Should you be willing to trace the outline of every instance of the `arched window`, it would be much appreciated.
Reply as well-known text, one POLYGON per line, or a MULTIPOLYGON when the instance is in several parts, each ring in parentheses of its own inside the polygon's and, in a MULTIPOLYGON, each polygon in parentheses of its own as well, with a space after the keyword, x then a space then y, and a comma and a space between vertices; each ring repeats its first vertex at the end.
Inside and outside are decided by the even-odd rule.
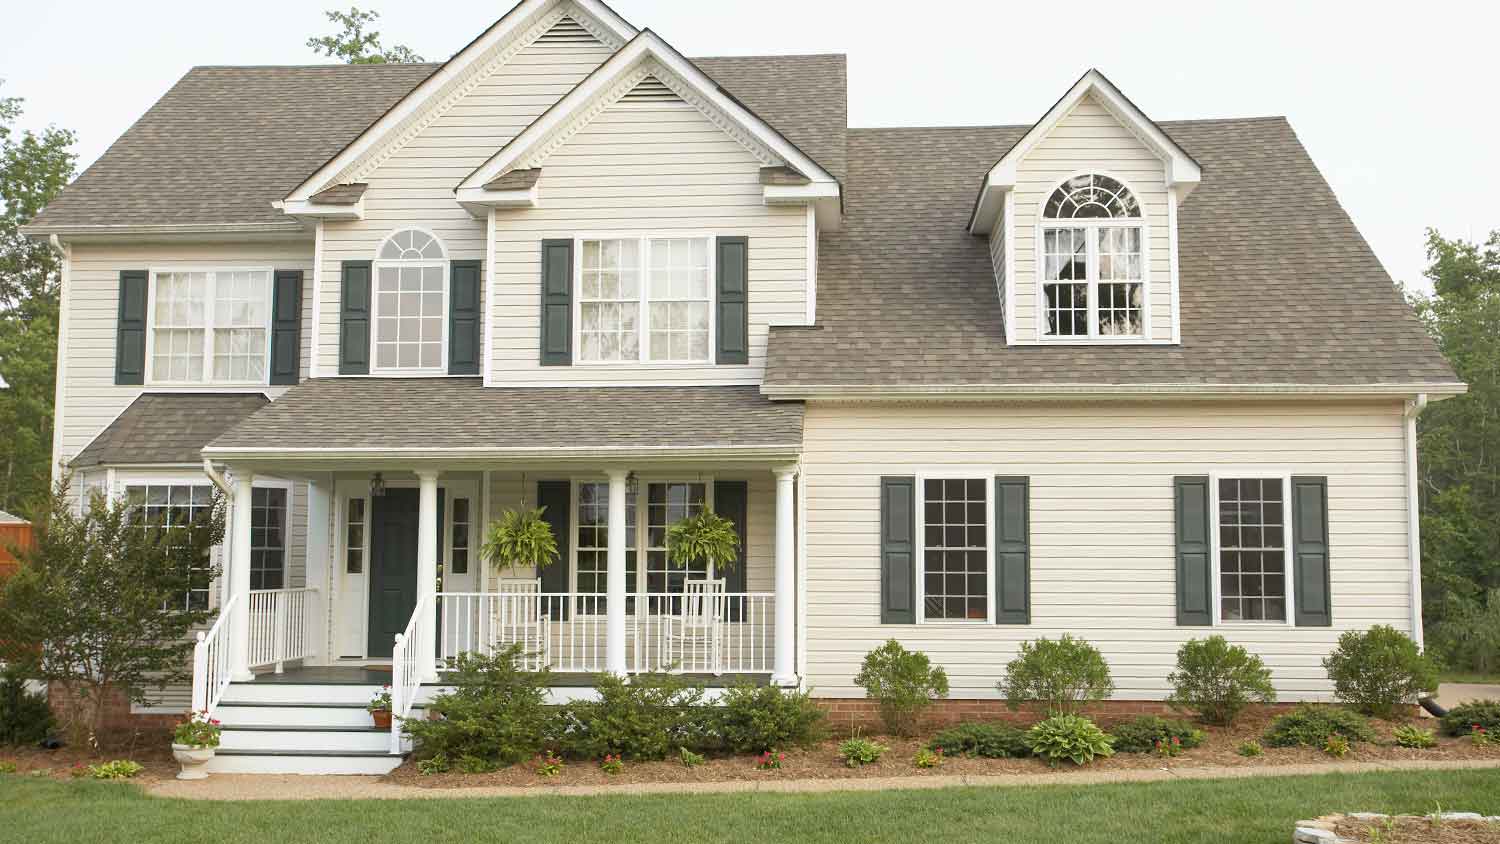
POLYGON ((374 263, 373 330, 374 372, 441 373, 445 371, 447 332, 447 264, 442 244, 430 233, 417 229, 396 231, 381 244, 374 263))
POLYGON ((1068 179, 1053 191, 1043 207, 1042 240, 1042 280, 1043 332, 1045 337, 1082 339, 1093 338, 1129 339, 1143 337, 1145 290, 1142 211, 1133 193, 1116 179, 1097 174, 1084 174, 1068 179))

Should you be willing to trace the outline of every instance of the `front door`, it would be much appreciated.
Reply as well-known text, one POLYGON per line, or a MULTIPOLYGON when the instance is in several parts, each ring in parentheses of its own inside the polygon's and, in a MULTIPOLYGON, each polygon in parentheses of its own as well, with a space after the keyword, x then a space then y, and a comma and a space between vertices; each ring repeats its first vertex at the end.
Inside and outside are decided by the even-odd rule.
POLYGON ((370 545, 370 581, 367 656, 371 658, 391 657, 395 635, 404 632, 416 605, 419 508, 419 492, 413 488, 388 488, 382 496, 372 497, 372 511, 370 545))

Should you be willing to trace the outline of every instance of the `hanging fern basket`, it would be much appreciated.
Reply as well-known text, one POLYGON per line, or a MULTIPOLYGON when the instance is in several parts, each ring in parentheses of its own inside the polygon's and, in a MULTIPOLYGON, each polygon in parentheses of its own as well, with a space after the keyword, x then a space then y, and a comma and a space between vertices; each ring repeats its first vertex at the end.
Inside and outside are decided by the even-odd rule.
POLYGON ((559 557, 556 541, 550 526, 544 519, 545 506, 532 509, 508 510, 502 514, 500 519, 491 523, 481 549, 482 556, 495 568, 541 569, 556 562, 559 557))
POLYGON ((719 571, 733 571, 738 565, 738 550, 740 539, 731 520, 705 509, 697 514, 683 519, 670 526, 667 532, 666 545, 669 561, 678 568, 705 561, 711 561, 719 571))

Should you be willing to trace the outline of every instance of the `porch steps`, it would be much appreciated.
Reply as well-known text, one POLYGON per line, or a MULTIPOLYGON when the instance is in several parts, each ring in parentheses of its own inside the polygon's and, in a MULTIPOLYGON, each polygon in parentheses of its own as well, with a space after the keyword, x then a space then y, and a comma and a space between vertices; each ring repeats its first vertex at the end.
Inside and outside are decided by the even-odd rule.
MULTIPOLYGON (((272 680, 231 683, 214 714, 223 726, 220 748, 207 766, 209 773, 381 775, 401 765, 403 755, 389 753, 390 732, 375 728, 365 706, 383 688, 381 684, 272 680)), ((413 714, 421 715, 420 703, 413 714)))

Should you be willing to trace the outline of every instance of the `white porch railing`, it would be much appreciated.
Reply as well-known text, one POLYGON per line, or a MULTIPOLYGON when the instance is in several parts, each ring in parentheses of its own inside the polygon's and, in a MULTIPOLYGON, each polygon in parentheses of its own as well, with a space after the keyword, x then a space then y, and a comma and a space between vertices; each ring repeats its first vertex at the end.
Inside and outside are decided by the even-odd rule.
POLYGON ((392 655, 392 682, 391 686, 392 720, 390 739, 390 753, 402 753, 405 749, 401 726, 401 721, 409 716, 417 697, 422 676, 418 656, 423 650, 421 637, 433 635, 431 630, 423 631, 420 623, 426 598, 420 595, 405 631, 395 637, 392 655))
POLYGON ((316 587, 274 590, 258 590, 249 592, 249 667, 254 668, 273 665, 276 673, 282 673, 285 662, 307 658, 316 653, 317 636, 312 617, 317 608, 316 587))
MULTIPOLYGON (((595 593, 502 592, 498 593, 439 593, 438 656, 445 666, 462 653, 492 654, 518 643, 529 657, 529 668, 547 667, 556 672, 604 672, 607 648, 606 595, 595 593)), ((627 664, 632 672, 671 670, 692 673, 771 673, 774 662, 774 593, 718 593, 705 615, 701 606, 694 610, 682 594, 636 593, 627 596, 625 635, 627 664)))
POLYGON ((219 615, 208 631, 198 631, 193 658, 192 711, 213 714, 230 683, 232 676, 230 637, 230 615, 238 596, 232 596, 220 609, 219 615))

